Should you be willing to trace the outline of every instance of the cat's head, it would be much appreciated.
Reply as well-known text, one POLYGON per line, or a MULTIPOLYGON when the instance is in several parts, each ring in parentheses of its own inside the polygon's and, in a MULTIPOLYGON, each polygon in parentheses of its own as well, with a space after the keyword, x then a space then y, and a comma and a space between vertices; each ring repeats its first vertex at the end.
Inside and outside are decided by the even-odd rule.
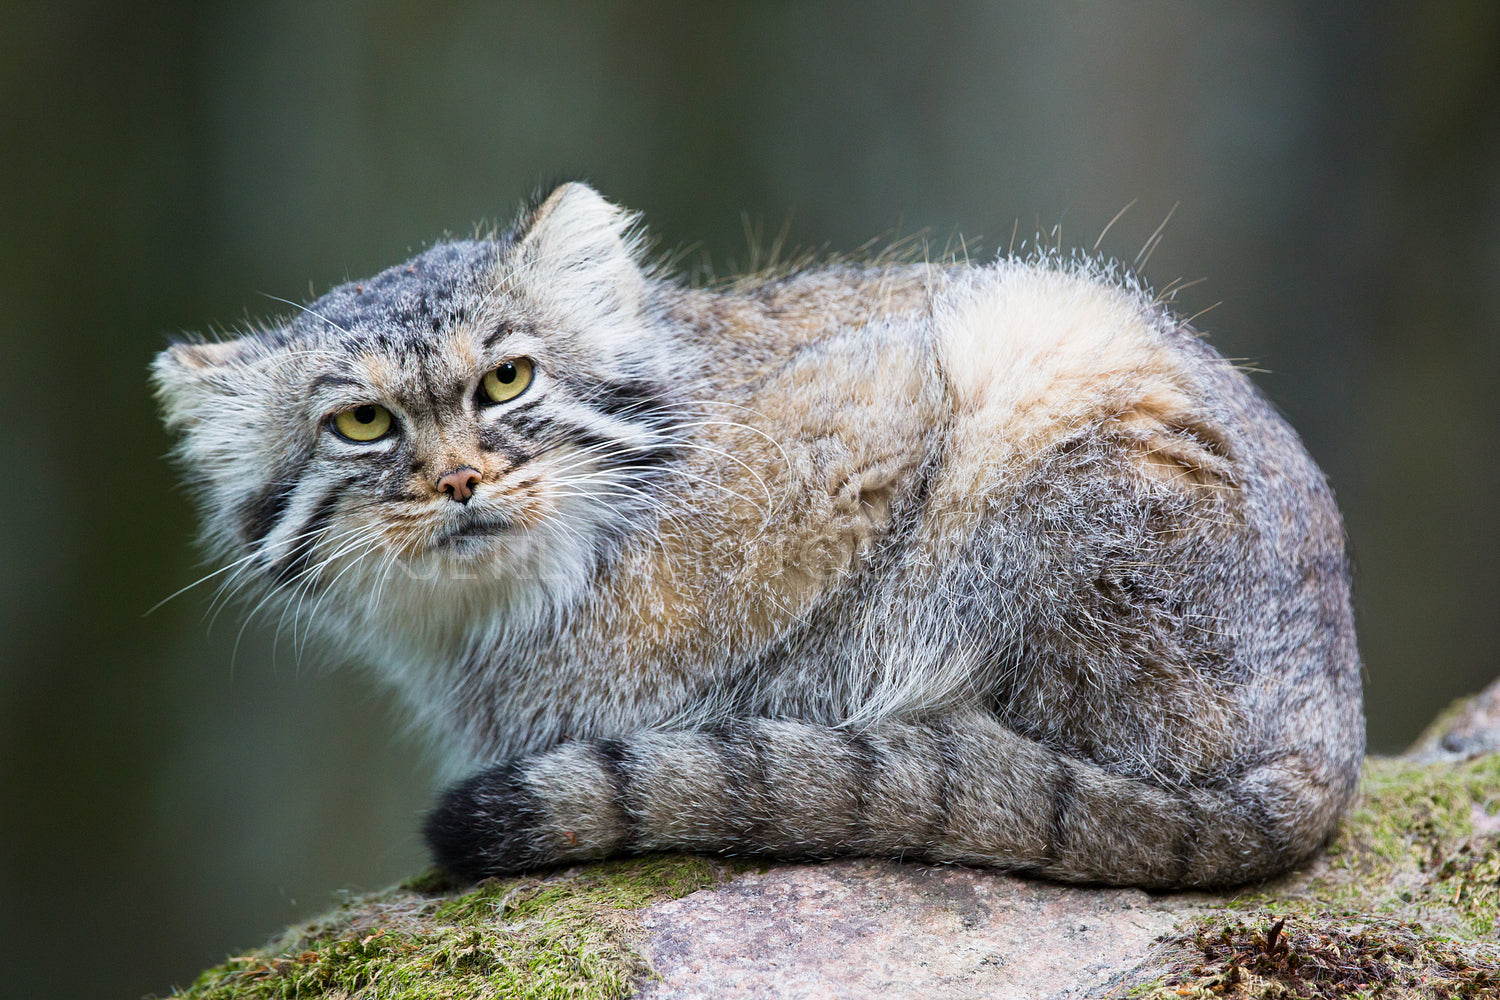
POLYGON ((682 353, 642 315, 647 286, 631 236, 632 219, 584 185, 570 184, 558 189, 499 239, 442 243, 374 278, 337 287, 285 323, 223 343, 176 343, 155 359, 154 374, 167 425, 181 435, 176 457, 200 498, 207 544, 229 564, 230 584, 281 597, 281 607, 314 606, 346 630, 411 617, 413 628, 450 627, 450 619, 519 595, 556 601, 580 589, 610 541, 652 513, 652 479, 670 460, 682 353))

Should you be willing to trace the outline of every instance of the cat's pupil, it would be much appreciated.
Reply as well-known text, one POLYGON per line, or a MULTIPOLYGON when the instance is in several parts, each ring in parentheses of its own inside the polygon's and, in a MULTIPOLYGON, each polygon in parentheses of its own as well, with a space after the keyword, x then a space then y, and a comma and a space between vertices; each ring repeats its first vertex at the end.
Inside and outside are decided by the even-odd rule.
POLYGON ((502 384, 509 384, 514 382, 517 376, 517 366, 513 363, 508 362, 499 366, 496 371, 496 377, 502 384))
POLYGON ((372 423, 376 416, 375 406, 367 404, 359 406, 354 409, 354 417, 357 422, 364 424, 372 423))

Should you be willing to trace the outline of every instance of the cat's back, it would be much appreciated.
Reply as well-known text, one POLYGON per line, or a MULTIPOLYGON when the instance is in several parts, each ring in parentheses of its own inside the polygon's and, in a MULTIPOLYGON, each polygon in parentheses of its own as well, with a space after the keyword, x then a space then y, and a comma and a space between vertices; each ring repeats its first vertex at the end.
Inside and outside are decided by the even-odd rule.
MULTIPOLYGON (((752 513, 725 533, 722 550, 779 582, 767 603, 797 610, 782 623, 785 654, 772 653, 765 710, 833 717, 912 710, 951 699, 983 677, 1007 722, 1029 735, 1131 773, 1210 774, 1232 756, 1283 740, 1285 724, 1329 727, 1339 770, 1358 739, 1359 713, 1325 711, 1324 700, 1357 705, 1358 672, 1341 523, 1326 483, 1296 436, 1248 379, 1132 280, 1093 263, 1041 258, 982 266, 796 275, 723 303, 726 367, 739 374, 721 385, 755 430, 741 432, 733 448, 779 496, 780 516, 768 532, 752 513), (788 574, 787 552, 831 538, 808 572, 788 574), (810 665, 846 663, 843 675, 810 665)), ((744 575, 733 590, 742 597, 757 592, 744 575)))
POLYGON ((1064 260, 1044 255, 982 265, 835 265, 767 278, 747 278, 718 292, 674 289, 658 313, 702 360, 698 394, 741 407, 766 430, 795 437, 833 422, 848 436, 889 437, 886 424, 915 421, 941 431, 945 484, 935 483, 940 493, 992 495, 1003 486, 996 473, 1023 476, 1065 443, 1100 435, 1133 442, 1142 472, 1186 489, 1222 486, 1235 463, 1282 465, 1317 493, 1323 481, 1295 435, 1239 370, 1215 352, 1132 277, 1087 259, 1064 260))
POLYGON ((1286 509, 1295 509, 1302 536, 1288 544, 1343 551, 1342 522, 1321 474, 1290 427, 1249 380, 1131 277, 1093 261, 1007 258, 985 266, 833 266, 743 283, 722 291, 673 290, 658 314, 699 360, 693 393, 714 416, 700 431, 749 465, 713 461, 713 476, 757 473, 760 490, 773 478, 783 498, 840 487, 864 473, 894 490, 921 489, 929 535, 966 536, 979 510, 996 508, 1055 477, 1087 467, 1129 486, 1223 513, 1219 526, 1263 522, 1268 533, 1286 509))

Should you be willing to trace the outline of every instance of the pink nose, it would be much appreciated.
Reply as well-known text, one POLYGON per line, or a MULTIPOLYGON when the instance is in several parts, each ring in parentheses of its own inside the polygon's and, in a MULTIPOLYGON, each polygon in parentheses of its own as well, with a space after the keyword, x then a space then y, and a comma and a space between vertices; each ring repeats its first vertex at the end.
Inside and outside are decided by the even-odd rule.
POLYGON ((448 494, 451 499, 466 504, 473 494, 473 487, 482 481, 482 475, 474 468, 466 466, 448 472, 438 479, 437 484, 439 491, 448 494))

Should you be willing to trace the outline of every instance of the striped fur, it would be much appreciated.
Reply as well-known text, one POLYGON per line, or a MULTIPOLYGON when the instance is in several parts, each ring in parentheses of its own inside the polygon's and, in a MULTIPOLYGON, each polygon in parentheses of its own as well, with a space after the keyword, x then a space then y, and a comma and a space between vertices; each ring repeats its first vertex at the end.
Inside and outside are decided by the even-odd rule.
POLYGON ((695 290, 640 265, 633 220, 582 185, 565 185, 495 239, 444 243, 367 281, 339 287, 287 321, 224 343, 176 344, 156 361, 157 386, 229 587, 368 660, 397 688, 451 772, 471 774, 443 797, 425 830, 441 864, 470 878, 643 850, 697 850, 812 858, 855 853, 988 865, 1064 880, 1163 887, 1235 884, 1267 876, 1309 856, 1329 835, 1352 792, 1364 746, 1359 677, 1341 522, 1325 482, 1291 431, 1246 379, 1127 277, 1088 260, 1004 259, 989 265, 837 264, 695 290), (364 445, 332 432, 333 414, 372 403, 391 411, 395 432, 364 445), (479 394, 484 373, 518 357, 535 363, 530 388, 500 405, 479 394), (473 470, 473 495, 458 503, 441 486, 451 469, 473 470))

